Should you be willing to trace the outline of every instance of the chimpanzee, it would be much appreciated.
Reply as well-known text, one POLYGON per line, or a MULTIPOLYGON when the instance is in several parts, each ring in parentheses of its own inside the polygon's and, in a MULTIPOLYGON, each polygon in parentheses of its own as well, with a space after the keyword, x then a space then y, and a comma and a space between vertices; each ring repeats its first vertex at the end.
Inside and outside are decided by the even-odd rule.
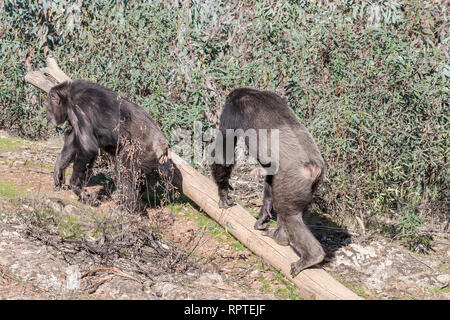
POLYGON ((228 143, 231 143, 231 152, 226 150, 227 138, 227 131, 240 130, 245 132, 252 130, 256 132, 258 143, 252 146, 249 137, 244 138, 249 151, 254 150, 254 155, 263 167, 276 167, 268 173, 265 179, 263 205, 254 228, 260 230, 267 229, 269 220, 272 216, 272 209, 277 215, 277 228, 268 230, 263 234, 273 238, 278 244, 286 246, 290 244, 301 254, 301 259, 291 264, 291 276, 296 276, 300 271, 321 262, 325 256, 323 248, 304 223, 302 217, 307 206, 312 200, 312 194, 325 170, 325 163, 314 140, 306 128, 301 124, 282 98, 273 92, 256 90, 251 88, 240 88, 232 91, 228 96, 221 114, 219 130, 216 140, 215 149, 216 162, 212 163, 212 173, 219 190, 219 207, 228 208, 234 204, 233 199, 228 196, 229 180, 234 165, 226 159, 234 159, 230 155, 234 150, 238 136, 228 137, 228 143), (262 136, 271 131, 278 131, 278 140, 265 143, 261 143, 262 136), (270 159, 265 156, 270 153, 270 159))
MULTIPOLYGON (((146 111, 139 106, 125 99, 115 92, 100 85, 86 81, 79 80, 71 82, 64 82, 55 86, 50 90, 44 103, 47 108, 46 119, 55 126, 61 125, 67 120, 73 129, 65 136, 64 146, 56 162, 54 172, 54 185, 56 189, 63 187, 65 182, 65 169, 73 162, 73 172, 70 182, 70 187, 80 198, 89 172, 98 154, 100 149, 113 156, 119 156, 125 166, 131 166, 130 155, 123 146, 125 141, 137 142, 139 146, 134 156, 138 159, 139 166, 138 170, 144 174, 148 173, 159 164, 167 161, 168 144, 162 132, 146 111)), ((131 176, 120 180, 128 184, 131 176)), ((131 193, 130 185, 127 189, 131 193)))

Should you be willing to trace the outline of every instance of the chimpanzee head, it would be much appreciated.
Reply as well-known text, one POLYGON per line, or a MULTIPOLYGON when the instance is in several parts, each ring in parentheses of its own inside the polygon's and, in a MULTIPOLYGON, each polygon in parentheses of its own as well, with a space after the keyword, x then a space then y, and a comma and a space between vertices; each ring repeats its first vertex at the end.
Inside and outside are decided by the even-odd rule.
POLYGON ((162 132, 156 125, 157 124, 151 123, 153 124, 144 128, 149 133, 144 135, 138 134, 140 136, 145 136, 144 140, 140 142, 146 147, 146 158, 152 162, 162 164, 166 163, 168 159, 168 143, 162 132))
POLYGON ((67 110, 68 94, 70 86, 70 82, 65 82, 53 87, 49 92, 43 104, 47 108, 46 115, 47 121, 51 123, 55 126, 59 125, 63 123, 67 120, 67 110))

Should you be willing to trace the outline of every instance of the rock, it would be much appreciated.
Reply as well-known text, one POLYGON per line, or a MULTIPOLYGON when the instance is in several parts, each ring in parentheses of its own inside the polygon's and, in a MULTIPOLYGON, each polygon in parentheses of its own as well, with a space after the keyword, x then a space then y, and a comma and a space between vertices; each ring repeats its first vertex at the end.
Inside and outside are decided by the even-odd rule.
POLYGON ((26 209, 24 210, 31 212, 35 210, 33 208, 29 206, 24 204, 23 206, 22 204, 23 209, 26 209))
POLYGON ((23 167, 25 165, 26 161, 24 160, 16 160, 18 161, 14 161, 12 165, 12 167, 23 167))
POLYGON ((63 208, 63 206, 59 203, 53 201, 49 199, 47 199, 46 201, 45 199, 45 204, 50 208, 57 212, 61 212, 63 208))
POLYGON ((77 214, 79 212, 78 208, 73 205, 69 204, 65 206, 62 211, 64 214, 71 215, 77 214))
POLYGON ((259 177, 264 176, 266 175, 266 171, 265 169, 261 167, 256 167, 258 168, 253 169, 250 173, 251 176, 255 177, 259 177))
POLYGON ((161 247, 166 250, 169 250, 169 246, 168 246, 165 244, 161 242, 159 242, 161 247))
POLYGON ((76 290, 80 289, 80 271, 78 266, 73 265, 66 268, 66 283, 65 288, 68 290, 76 290))
POLYGON ((249 275, 251 276, 249 277, 255 278, 259 277, 260 273, 260 270, 256 269, 252 271, 251 271, 249 275))
POLYGON ((219 267, 213 262, 207 264, 203 267, 203 271, 207 273, 218 273, 219 271, 219 267))
POLYGON ((153 288, 156 295, 156 296, 164 299, 165 297, 166 299, 169 298, 172 294, 173 293, 178 293, 176 292, 175 292, 178 288, 179 287, 171 283, 164 282, 160 282, 160 283, 155 284, 153 288))
POLYGON ((203 286, 213 286, 215 283, 222 282, 222 277, 217 273, 204 273, 196 282, 203 286))
POLYGON ((444 285, 445 285, 449 284, 450 280, 450 275, 448 274, 443 274, 436 277, 437 281, 438 281, 444 285))

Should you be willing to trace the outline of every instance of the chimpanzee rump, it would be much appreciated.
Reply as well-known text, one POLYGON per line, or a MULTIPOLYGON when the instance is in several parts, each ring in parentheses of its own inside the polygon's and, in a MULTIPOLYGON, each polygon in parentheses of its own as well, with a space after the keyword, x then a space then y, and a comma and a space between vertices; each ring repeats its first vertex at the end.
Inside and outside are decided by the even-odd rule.
MULTIPOLYGON (((308 131, 297 119, 284 100, 275 93, 248 88, 242 88, 232 91, 227 98, 220 119, 219 133, 223 138, 223 145, 216 139, 216 148, 226 147, 226 129, 242 130, 255 129, 259 137, 259 129, 279 129, 279 144, 278 171, 272 175, 266 175, 264 189, 263 205, 260 211, 258 220, 255 224, 255 229, 263 230, 267 228, 268 222, 272 216, 272 209, 277 215, 277 228, 265 231, 265 235, 272 237, 279 244, 285 246, 291 244, 301 255, 301 259, 291 264, 291 275, 295 276, 304 269, 321 262, 325 255, 323 248, 304 223, 302 217, 307 206, 312 200, 312 193, 325 169, 325 164, 316 144, 308 131)), ((225 163, 226 150, 223 150, 223 164, 213 163, 212 168, 212 173, 219 189, 219 207, 226 208, 233 205, 233 200, 228 196, 229 180, 234 165, 225 163)), ((258 154, 258 160, 262 166, 267 166, 267 162, 260 159, 258 154)), ((233 142, 236 147, 237 138, 233 142)), ((246 143, 249 148, 248 139, 246 143)))
MULTIPOLYGON (((70 186, 77 195, 81 196, 86 178, 98 154, 99 148, 112 155, 121 157, 122 163, 129 163, 129 155, 121 151, 123 141, 138 141, 140 150, 137 155, 142 173, 149 173, 159 162, 164 163, 167 159, 168 144, 161 131, 146 111, 139 106, 121 97, 116 93, 100 85, 85 81, 78 80, 73 82, 64 82, 51 89, 44 103, 47 108, 47 120, 56 126, 68 121, 73 129, 65 136, 64 146, 56 161, 54 173, 54 184, 57 189, 63 186, 65 182, 65 169, 73 162, 73 172, 70 182, 70 186)), ((128 179, 122 179, 125 184, 128 179)))

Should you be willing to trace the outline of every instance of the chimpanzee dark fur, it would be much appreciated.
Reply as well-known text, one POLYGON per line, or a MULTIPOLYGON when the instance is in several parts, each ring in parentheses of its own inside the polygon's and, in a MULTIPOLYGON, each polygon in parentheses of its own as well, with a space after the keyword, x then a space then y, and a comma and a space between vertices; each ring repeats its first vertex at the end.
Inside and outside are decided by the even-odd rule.
MULTIPOLYGON (((54 184, 56 189, 63 187, 65 182, 65 169, 73 162, 73 172, 70 182, 71 189, 81 198, 86 178, 98 154, 99 148, 114 156, 118 155, 123 159, 122 163, 129 163, 129 155, 121 153, 121 141, 139 141, 140 151, 137 155, 139 159, 140 169, 144 173, 148 173, 160 162, 165 162, 167 158, 168 144, 161 131, 145 110, 139 106, 121 97, 116 93, 100 85, 85 81, 78 80, 73 82, 64 82, 51 89, 44 103, 47 108, 47 120, 56 126, 68 121, 73 129, 65 136, 64 146, 56 161, 54 173, 54 184)), ((130 179, 122 179, 125 184, 130 179)))
MULTIPOLYGON (((223 144, 226 145, 226 129, 233 129, 254 129, 259 133, 258 129, 279 129, 279 156, 278 171, 272 175, 266 175, 264 190, 264 198, 255 229, 263 230, 267 228, 268 222, 272 216, 272 209, 277 215, 277 229, 267 230, 264 234, 271 237, 279 244, 285 246, 291 244, 301 255, 301 259, 291 264, 291 275, 295 276, 304 269, 321 262, 325 255, 323 248, 304 223, 302 217, 306 207, 312 200, 312 193, 325 169, 325 163, 315 142, 309 132, 297 119, 284 100, 275 93, 247 88, 241 88, 233 91, 227 97, 220 119, 220 125, 219 130, 223 137, 223 144)), ((228 196, 229 180, 233 168, 233 164, 212 164, 212 170, 213 176, 219 188, 219 206, 223 208, 233 205, 233 200, 228 196)), ((266 162, 260 160, 258 155, 258 160, 263 166, 267 166, 266 162)), ((215 147, 220 147, 218 141, 215 147)))

